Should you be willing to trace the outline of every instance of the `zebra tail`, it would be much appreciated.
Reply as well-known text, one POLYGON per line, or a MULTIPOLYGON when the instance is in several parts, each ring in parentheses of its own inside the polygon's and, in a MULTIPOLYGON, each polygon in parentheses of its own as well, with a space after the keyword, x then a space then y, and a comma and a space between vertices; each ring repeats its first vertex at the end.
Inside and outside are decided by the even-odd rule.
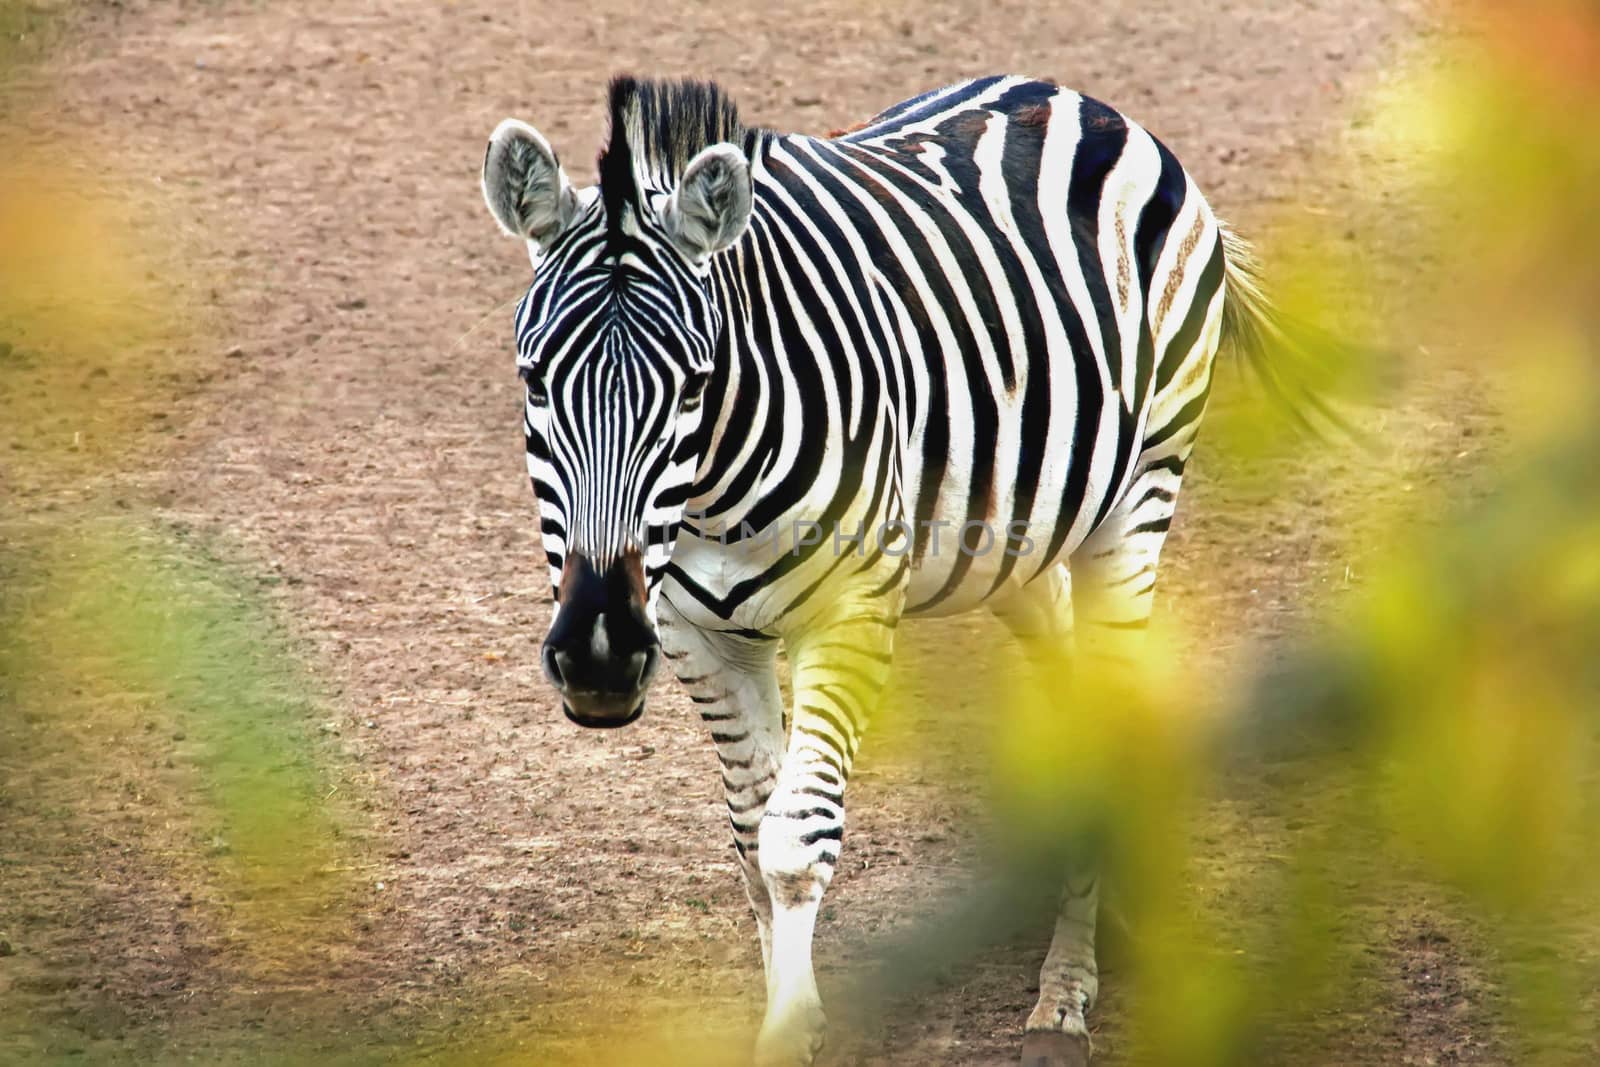
POLYGON ((1219 227, 1225 263, 1225 290, 1222 323, 1222 343, 1238 354, 1271 397, 1300 428, 1319 438, 1327 438, 1322 425, 1332 425, 1346 437, 1375 450, 1376 443, 1332 407, 1326 399, 1326 388, 1318 382, 1331 378, 1328 360, 1344 346, 1303 324, 1290 322, 1272 301, 1261 280, 1261 268, 1252 245, 1224 223, 1219 227))

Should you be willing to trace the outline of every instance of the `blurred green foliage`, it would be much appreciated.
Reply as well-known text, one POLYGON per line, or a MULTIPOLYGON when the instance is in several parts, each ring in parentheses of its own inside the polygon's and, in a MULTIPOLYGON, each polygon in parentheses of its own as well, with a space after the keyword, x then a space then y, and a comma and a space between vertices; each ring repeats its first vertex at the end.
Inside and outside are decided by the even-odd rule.
MULTIPOLYGON (((317 724, 316 688, 291 653, 287 636, 262 602, 260 586, 184 536, 146 524, 89 516, 78 529, 42 529, 40 542, 29 543, 13 529, 5 547, 13 565, 0 597, 0 676, 8 679, 0 712, 15 720, 27 716, 42 728, 77 733, 90 724, 106 739, 142 729, 181 739, 192 818, 209 829, 214 851, 229 858, 229 872, 258 908, 295 910, 311 873, 336 861, 338 824, 321 801, 332 788, 309 740, 317 724)), ((104 753, 84 752, 87 770, 104 753)))
MULTIPOLYGON (((352 851, 325 758, 323 695, 303 668, 259 581, 209 541, 153 514, 129 476, 160 460, 178 382, 185 380, 195 320, 182 301, 182 251, 170 241, 169 207, 110 168, 86 170, 90 134, 69 143, 28 127, 31 86, 12 75, 42 54, 61 4, 0 3, 0 236, 0 943, 0 1062, 46 1062, 83 1049, 82 1024, 52 996, 77 990, 114 962, 66 956, 82 940, 56 929, 57 955, 36 953, 32 942, 43 924, 96 923, 101 886, 81 882, 87 871, 111 884, 127 876, 128 854, 184 889, 183 901, 243 946, 245 976, 304 973, 347 936, 351 910, 337 906, 347 892, 352 851)), ((151 914, 161 915, 173 902, 150 899, 151 914)))

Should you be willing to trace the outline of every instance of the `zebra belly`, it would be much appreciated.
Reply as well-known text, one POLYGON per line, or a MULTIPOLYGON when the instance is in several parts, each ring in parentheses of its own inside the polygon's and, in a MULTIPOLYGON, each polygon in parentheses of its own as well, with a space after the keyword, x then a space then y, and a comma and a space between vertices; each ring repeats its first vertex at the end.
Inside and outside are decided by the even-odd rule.
POLYGON ((1008 396, 998 397, 993 439, 979 441, 968 408, 955 406, 942 413, 943 432, 918 434, 906 447, 907 461, 918 469, 905 477, 922 541, 908 580, 906 614, 936 616, 962 612, 1037 578, 1065 560, 1083 543, 1132 479, 1143 419, 1127 411, 1121 393, 1103 390, 1096 405, 1084 410, 1078 377, 1066 370, 1083 357, 1069 350, 1036 354, 1018 370, 1018 387, 1008 396), (1036 375, 1045 381, 1050 420, 1029 430, 1023 407, 1047 398, 1029 397, 1028 380, 1036 375), (923 451, 930 439, 950 442, 942 462, 929 464, 923 451), (935 485, 929 468, 939 471, 935 485))
POLYGON ((959 614, 976 609, 992 596, 1010 585, 1010 579, 1002 581, 998 562, 979 558, 966 573, 956 578, 952 590, 952 568, 948 565, 935 565, 938 561, 926 563, 913 568, 908 585, 906 616, 911 617, 941 617, 959 614))

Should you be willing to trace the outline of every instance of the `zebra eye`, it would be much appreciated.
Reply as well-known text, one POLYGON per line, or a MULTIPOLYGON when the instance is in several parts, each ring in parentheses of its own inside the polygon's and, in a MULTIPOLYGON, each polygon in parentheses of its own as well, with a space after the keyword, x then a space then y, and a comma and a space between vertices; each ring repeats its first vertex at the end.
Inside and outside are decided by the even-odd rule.
POLYGON ((680 411, 693 411, 699 407, 703 398, 708 378, 705 374, 692 378, 686 383, 682 397, 680 411))
POLYGON ((547 391, 544 382, 529 368, 525 368, 519 371, 519 375, 525 383, 529 402, 540 407, 547 405, 548 401, 547 391))

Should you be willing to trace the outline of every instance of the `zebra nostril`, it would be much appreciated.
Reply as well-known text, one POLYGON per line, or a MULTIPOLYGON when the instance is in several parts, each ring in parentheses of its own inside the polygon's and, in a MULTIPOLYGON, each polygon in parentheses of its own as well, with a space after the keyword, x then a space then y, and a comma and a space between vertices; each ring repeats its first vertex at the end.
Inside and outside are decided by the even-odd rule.
POLYGON ((546 644, 542 652, 541 663, 548 680, 558 689, 565 689, 565 665, 560 661, 567 658, 546 644))
POLYGON ((554 658, 561 687, 565 691, 572 683, 578 666, 571 655, 564 651, 556 651, 554 658))
POLYGON ((629 659, 624 677, 629 680, 630 686, 636 691, 643 688, 648 680, 646 673, 649 666, 651 657, 647 651, 641 651, 633 654, 629 659))

